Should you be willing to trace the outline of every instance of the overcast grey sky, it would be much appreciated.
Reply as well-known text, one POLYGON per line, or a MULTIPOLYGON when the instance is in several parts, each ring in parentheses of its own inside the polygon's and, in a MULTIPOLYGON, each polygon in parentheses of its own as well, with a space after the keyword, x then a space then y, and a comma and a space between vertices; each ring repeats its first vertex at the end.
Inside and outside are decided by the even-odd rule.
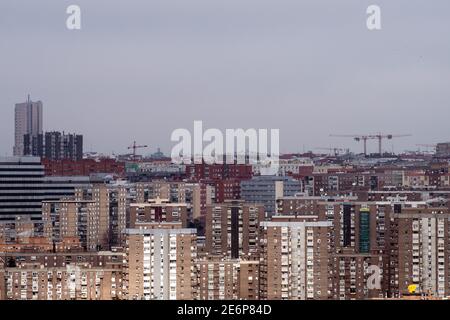
MULTIPOLYGON (((417 149, 415 143, 431 143, 450 140, 450 1, 446 0, 207 0, 0 0, 0 155, 12 154, 14 103, 25 101, 28 92, 36 100, 44 101, 44 130, 64 130, 85 134, 85 150, 125 152, 133 140, 150 145, 149 153, 159 146, 167 153, 171 149, 170 134, 176 128, 192 129, 194 120, 202 120, 206 128, 280 128, 281 151, 299 151, 316 147, 347 146, 359 152, 363 147, 349 139, 330 138, 329 133, 411 133, 414 137, 400 138, 384 146, 389 150, 417 149), (66 7, 75 3, 82 8, 82 31, 66 30, 66 7), (366 27, 366 9, 372 3, 382 7, 382 31, 369 31, 366 27)), ((369 151, 376 151, 376 143, 371 141, 369 151)))

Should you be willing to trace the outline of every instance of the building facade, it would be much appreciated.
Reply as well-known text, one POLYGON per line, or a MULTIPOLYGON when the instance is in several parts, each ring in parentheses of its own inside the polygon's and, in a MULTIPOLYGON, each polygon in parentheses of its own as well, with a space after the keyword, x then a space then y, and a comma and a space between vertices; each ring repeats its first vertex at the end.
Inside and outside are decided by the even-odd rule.
POLYGON ((249 180, 241 181, 241 199, 242 199, 249 203, 264 204, 266 213, 269 217, 276 213, 276 200, 283 197, 295 195, 302 192, 302 182, 288 177, 272 176, 256 176, 249 180))
POLYGON ((31 156, 36 156, 54 161, 66 159, 74 161, 81 161, 83 158, 83 136, 76 134, 69 134, 53 131, 55 132, 47 132, 44 134, 26 134, 24 137, 24 155, 31 156))
POLYGON ((15 221, 17 216, 28 216, 35 220, 41 220, 42 200, 56 200, 66 196, 73 196, 75 192, 75 188, 87 185, 89 182, 89 177, 73 177, 69 178, 59 177, 46 177, 44 174, 44 167, 41 163, 40 159, 35 157, 8 157, 0 159, 0 223, 3 221, 15 221))
POLYGON ((13 155, 19 157, 24 155, 24 136, 28 134, 33 136, 42 135, 43 129, 43 106, 41 101, 34 102, 30 100, 30 98, 28 95, 28 100, 24 103, 19 103, 15 105, 15 142, 13 150, 13 155))
POLYGON ((392 289, 393 293, 397 296, 402 296, 408 294, 408 288, 411 284, 417 287, 416 291, 421 294, 426 295, 432 295, 436 297, 445 297, 450 295, 450 261, 449 257, 450 245, 450 226, 449 222, 450 214, 448 208, 427 208, 405 208, 393 214, 393 237, 392 241, 396 250, 391 250, 391 263, 394 268, 391 275, 392 289))
POLYGON ((60 253, 44 252, 34 252, 30 253, 20 252, 10 253, 1 257, 6 261, 0 261, 0 299, 9 300, 111 300, 122 299, 122 283, 123 271, 122 266, 123 254, 116 252, 104 252, 92 253, 78 252, 74 253, 64 252, 60 253))
POLYGON ((331 223, 327 221, 319 221, 317 216, 299 217, 295 218, 286 216, 273 217, 271 221, 265 221, 261 223, 260 281, 260 299, 291 300, 326 299, 331 297, 332 280, 331 276, 329 238, 331 223))
POLYGON ((125 293, 128 299, 137 300, 191 300, 197 298, 197 283, 196 260, 197 255, 196 238, 196 230, 183 228, 180 223, 156 223, 152 225, 146 225, 147 229, 127 229, 126 236, 125 274, 126 273, 125 293))
POLYGON ((201 300, 259 300, 259 260, 228 259, 221 256, 210 256, 206 258, 197 260, 198 284, 198 299, 201 300))
POLYGON ((206 224, 205 228, 206 246, 206 252, 212 255, 222 255, 229 258, 236 259, 246 257, 246 258, 257 259, 258 255, 259 233, 259 223, 264 220, 264 207, 261 205, 248 204, 241 201, 228 201, 221 204, 215 204, 207 206, 206 224))

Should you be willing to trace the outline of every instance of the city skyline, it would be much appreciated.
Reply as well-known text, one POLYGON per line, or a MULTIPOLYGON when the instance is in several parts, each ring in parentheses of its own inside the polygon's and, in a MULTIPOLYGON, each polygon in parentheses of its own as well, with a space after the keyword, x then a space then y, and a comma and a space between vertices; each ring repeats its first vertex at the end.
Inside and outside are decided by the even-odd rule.
MULTIPOLYGON (((329 138, 329 134, 411 133, 412 137, 393 141, 395 151, 417 150, 416 144, 446 142, 450 134, 446 121, 449 115, 450 94, 445 86, 450 80, 449 45, 442 36, 450 27, 446 14, 450 7, 445 1, 436 1, 432 6, 404 1, 376 1, 382 9, 383 27, 381 31, 369 32, 365 25, 367 1, 350 1, 331 8, 327 1, 278 1, 274 7, 274 1, 231 1, 218 5, 199 0, 189 2, 133 1, 125 8, 118 2, 99 2, 77 1, 82 10, 83 27, 78 31, 68 31, 65 27, 67 0, 57 4, 46 1, 35 3, 7 0, 0 4, 1 89, 0 155, 11 155, 14 141, 14 104, 26 101, 27 94, 31 94, 31 100, 42 100, 45 116, 44 131, 63 129, 85 135, 85 151, 125 153, 133 140, 150 145, 144 154, 155 152, 159 146, 167 155, 173 145, 170 141, 170 133, 177 128, 190 128, 194 120, 202 120, 208 128, 280 128, 280 152, 314 151, 315 147, 348 147, 357 153, 362 152, 362 144, 348 139, 329 138)), ((377 144, 370 142, 368 152, 376 152, 377 144)), ((392 151, 392 142, 385 145, 385 150, 392 151)))
MULTIPOLYGON (((164 314, 185 317, 270 317, 287 310, 279 301, 344 300, 450 300, 450 125, 450 82, 449 1, 389 0, 127 0, 1 0, 0 5, 0 263, 0 301, 101 301, 172 300, 171 305, 156 303, 164 314)), ((66 309, 58 313, 53 304, 50 313, 65 318, 66 309)))
MULTIPOLYGON (((348 144, 338 147, 330 142, 329 147, 314 147, 310 148, 303 145, 301 150, 286 150, 280 154, 301 153, 307 153, 312 152, 316 154, 328 154, 323 150, 328 150, 330 154, 336 153, 351 152, 355 154, 363 154, 367 151, 367 155, 372 154, 377 155, 381 149, 383 153, 400 154, 404 152, 409 152, 420 151, 427 152, 432 151, 433 145, 435 146, 440 142, 432 144, 415 144, 417 150, 410 149, 408 150, 394 150, 393 138, 403 138, 413 136, 410 134, 391 135, 391 133, 373 132, 374 133, 354 134, 345 134, 341 135, 329 134, 330 140, 336 140, 336 138, 346 138, 347 142, 349 137, 359 145, 351 147, 348 144), (382 143, 382 150, 381 147, 380 143, 382 143)), ((171 141, 172 145, 160 146, 139 146, 148 150, 141 153, 145 157, 152 156, 153 153, 158 153, 166 151, 166 156, 170 156, 170 149, 174 147, 175 143, 171 141)), ((43 105, 41 100, 34 101, 30 99, 30 95, 28 95, 28 100, 22 103, 16 103, 16 109, 28 105, 32 106, 39 105, 40 109, 40 117, 42 123, 44 118, 42 115, 43 105)), ((112 156, 129 153, 132 146, 127 146, 120 152, 110 151, 112 152, 103 152, 93 148, 91 143, 89 150, 85 151, 89 153, 96 152, 109 156, 112 156)), ((243 129, 244 131, 248 129, 254 130, 256 128, 235 128, 231 131, 243 129)), ((41 123, 40 126, 41 134, 44 127, 41 123)), ((193 128, 191 131, 195 133, 195 120, 193 128)), ((207 145, 207 142, 203 141, 203 146, 207 145)), ((15 148, 13 145, 13 157, 15 148)), ((18 139, 16 134, 15 141, 18 139)), ((6 153, 5 156, 11 156, 6 153)), ((441 143, 445 142, 441 139, 441 143)), ((16 121, 17 123, 17 114, 16 121)))

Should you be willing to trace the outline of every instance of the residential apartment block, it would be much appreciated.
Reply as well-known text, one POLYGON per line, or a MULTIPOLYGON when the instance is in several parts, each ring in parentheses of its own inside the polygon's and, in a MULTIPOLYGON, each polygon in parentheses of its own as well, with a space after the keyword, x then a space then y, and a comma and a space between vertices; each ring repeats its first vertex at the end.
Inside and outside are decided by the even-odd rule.
POLYGON ((122 253, 110 252, 87 253, 83 252, 72 253, 68 252, 53 253, 49 252, 12 252, 0 257, 0 299, 11 300, 105 300, 122 299, 122 259, 122 253))
POLYGON ((204 300, 259 300, 259 261, 254 260, 231 259, 221 256, 209 256, 203 259, 198 259, 197 263, 198 283, 198 300, 204 300))
POLYGON ((196 230, 183 228, 180 223, 163 223, 146 224, 145 229, 126 229, 125 277, 125 284, 124 293, 128 299, 136 300, 188 300, 197 298, 197 282, 196 259, 197 255, 196 238, 196 230))
POLYGON ((391 250, 391 264, 396 268, 392 271, 391 279, 393 290, 395 294, 401 296, 407 294, 409 285, 415 285, 418 293, 440 297, 445 297, 450 295, 449 279, 450 269, 449 257, 450 247, 450 211, 446 208, 434 208, 406 208, 393 214, 393 240, 395 243, 395 250, 391 250))
POLYGON ((260 295, 261 299, 289 300, 326 299, 330 298, 330 290, 332 286, 330 257, 331 253, 329 243, 331 222, 318 220, 317 216, 292 217, 286 216, 278 216, 269 221, 261 222, 260 257, 260 295))
POLYGON ((261 205, 248 204, 242 201, 229 201, 219 204, 214 204, 207 206, 206 225, 205 231, 206 243, 206 252, 212 255, 222 255, 233 259, 244 258, 257 259, 258 255, 259 233, 259 223, 264 220, 264 207, 261 205))

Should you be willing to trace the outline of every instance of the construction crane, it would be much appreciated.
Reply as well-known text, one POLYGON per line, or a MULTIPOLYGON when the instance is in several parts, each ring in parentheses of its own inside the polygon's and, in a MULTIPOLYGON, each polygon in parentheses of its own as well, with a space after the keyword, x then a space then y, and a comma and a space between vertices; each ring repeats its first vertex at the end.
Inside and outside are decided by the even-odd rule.
POLYGON ((136 161, 136 150, 142 148, 146 148, 149 146, 145 145, 137 145, 135 140, 133 143, 133 145, 129 146, 128 149, 133 149, 133 161, 136 161))
POLYGON ((364 155, 367 155, 367 140, 374 140, 374 139, 378 140, 378 152, 381 157, 382 153, 382 139, 386 139, 390 140, 394 138, 411 136, 411 134, 402 134, 398 135, 388 134, 384 134, 378 133, 380 134, 366 135, 335 135, 333 134, 329 136, 336 137, 348 137, 353 138, 355 141, 360 142, 358 141, 363 141, 364 149, 364 155))
POLYGON ((355 141, 360 142, 358 141, 363 141, 364 151, 364 155, 367 155, 367 140, 370 139, 368 135, 346 135, 348 134, 340 135, 332 134, 329 136, 334 137, 348 137, 353 138, 355 141))
POLYGON ((349 149, 337 148, 328 147, 330 148, 319 147, 321 148, 316 148, 314 149, 321 150, 328 150, 330 153, 331 154, 335 156, 339 155, 339 153, 349 153, 349 149))
POLYGON ((390 140, 394 138, 407 137, 412 135, 410 134, 401 134, 397 135, 387 134, 385 135, 381 134, 378 134, 371 136, 373 139, 378 139, 378 146, 379 152, 378 152, 381 157, 382 153, 382 140, 385 139, 386 139, 390 140))

